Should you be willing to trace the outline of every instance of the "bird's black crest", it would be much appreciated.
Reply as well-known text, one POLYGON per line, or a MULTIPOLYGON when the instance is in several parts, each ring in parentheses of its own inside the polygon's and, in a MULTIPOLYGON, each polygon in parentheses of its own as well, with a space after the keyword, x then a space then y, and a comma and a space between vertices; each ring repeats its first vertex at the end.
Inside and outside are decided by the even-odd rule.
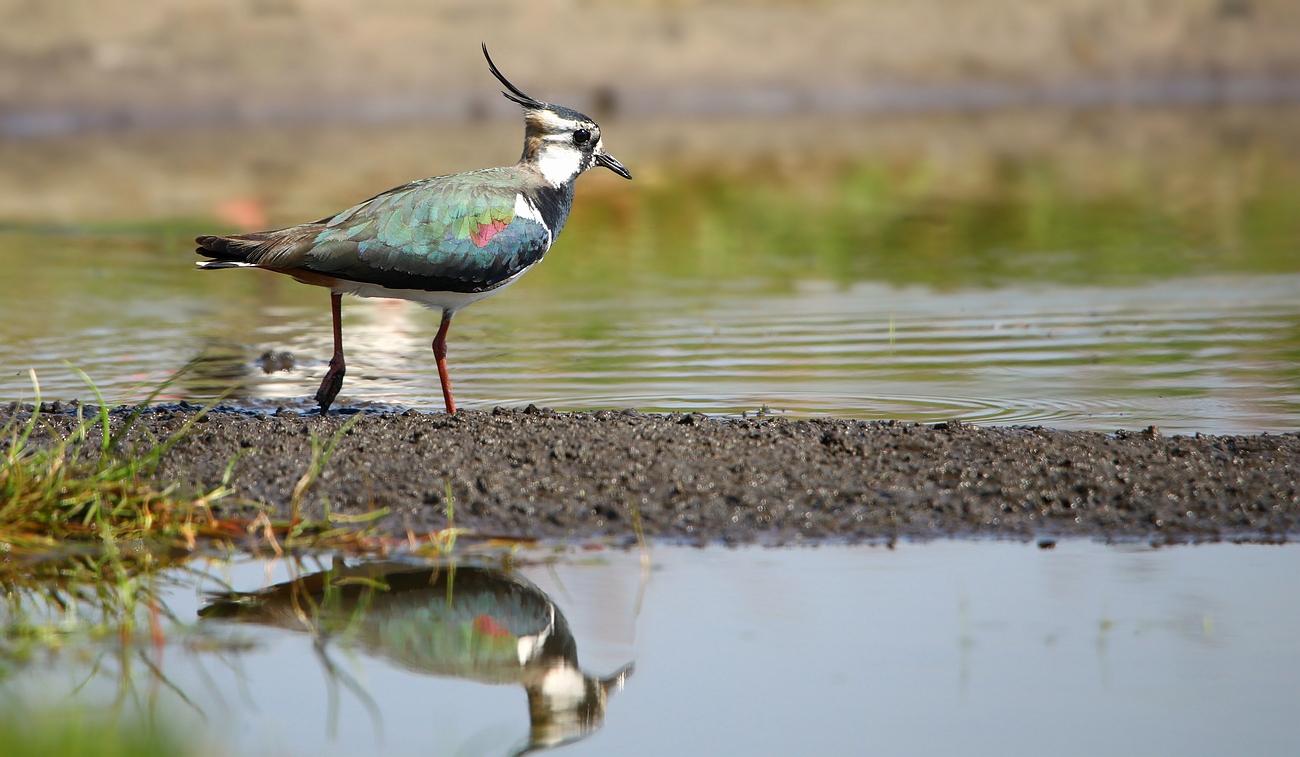
POLYGON ((510 92, 501 92, 506 98, 522 106, 532 108, 545 108, 546 104, 526 94, 506 79, 496 67, 489 54, 485 43, 482 43, 482 49, 488 64, 490 71, 510 92))

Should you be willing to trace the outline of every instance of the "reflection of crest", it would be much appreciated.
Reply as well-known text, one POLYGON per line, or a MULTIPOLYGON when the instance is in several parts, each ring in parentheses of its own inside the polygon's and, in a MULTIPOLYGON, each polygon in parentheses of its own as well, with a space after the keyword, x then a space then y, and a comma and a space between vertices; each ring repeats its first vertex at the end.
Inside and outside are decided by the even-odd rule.
POLYGON ((576 643, 562 613, 544 592, 522 576, 497 569, 478 567, 422 567, 390 562, 349 567, 342 565, 259 591, 218 596, 199 612, 202 617, 228 619, 308 632, 325 642, 330 640, 366 650, 415 672, 462 678, 493 684, 520 683, 527 692, 531 725, 530 740, 518 753, 559 746, 586 737, 601 727, 609 694, 622 687, 633 666, 629 664, 605 679, 583 674, 578 665, 576 643))

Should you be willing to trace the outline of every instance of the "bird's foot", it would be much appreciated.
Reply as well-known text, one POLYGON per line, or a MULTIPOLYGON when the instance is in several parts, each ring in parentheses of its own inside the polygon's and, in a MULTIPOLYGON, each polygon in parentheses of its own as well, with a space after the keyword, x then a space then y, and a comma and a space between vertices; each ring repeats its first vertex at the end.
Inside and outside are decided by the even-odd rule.
POLYGON ((320 406, 320 411, 322 415, 326 413, 341 389, 344 377, 345 371, 341 361, 337 363, 332 360, 329 368, 315 396, 316 400, 320 406))

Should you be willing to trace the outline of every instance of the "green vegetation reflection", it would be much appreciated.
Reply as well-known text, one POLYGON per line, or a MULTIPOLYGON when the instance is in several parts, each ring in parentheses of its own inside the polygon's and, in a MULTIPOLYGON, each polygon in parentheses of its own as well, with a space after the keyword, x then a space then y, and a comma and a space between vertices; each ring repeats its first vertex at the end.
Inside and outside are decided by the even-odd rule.
POLYGON ((1190 187, 1160 176, 1118 177, 1087 189, 1052 161, 1005 159, 960 182, 923 161, 899 166, 875 162, 826 166, 792 175, 775 167, 751 167, 733 172, 670 172, 635 187, 610 184, 586 191, 556 252, 538 271, 553 282, 576 280, 586 284, 647 274, 672 279, 764 278, 776 282, 802 278, 923 284, 945 287, 987 286, 1020 281, 1121 284, 1174 276, 1216 273, 1275 273, 1300 271, 1300 173, 1286 161, 1255 159, 1214 164, 1190 187))
POLYGON ((48 712, 34 713, 10 709, 0 716, 0 754, 48 757, 179 757, 183 755, 211 754, 211 750, 185 743, 179 735, 160 725, 152 726, 137 722, 119 722, 82 709, 73 708, 65 712, 48 712))
MULTIPOLYGON (((986 286, 1019 281, 1113 284, 1192 274, 1300 272, 1300 168, 1284 155, 1262 148, 1241 153, 1206 157, 1174 172, 1114 159, 1087 176, 1059 159, 990 157, 955 170, 928 159, 833 161, 788 167, 759 161, 735 168, 686 169, 660 166, 632 184, 592 181, 582 185, 571 222, 552 255, 522 285, 532 287, 578 286, 598 295, 611 280, 679 279, 694 280, 764 279, 776 284, 802 278, 937 285, 941 287, 986 286)), ((191 275, 191 237, 216 228, 211 222, 177 222, 45 228, 11 226, 0 231, 0 274, 7 282, 25 281, 20 300, 89 294, 113 298, 127 285, 141 297, 165 289, 266 296, 266 284, 249 277, 191 275)))

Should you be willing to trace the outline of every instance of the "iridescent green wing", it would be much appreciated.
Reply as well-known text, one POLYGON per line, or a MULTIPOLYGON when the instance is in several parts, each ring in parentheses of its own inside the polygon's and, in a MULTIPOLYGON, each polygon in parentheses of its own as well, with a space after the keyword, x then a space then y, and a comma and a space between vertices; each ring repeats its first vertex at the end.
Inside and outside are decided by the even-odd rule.
POLYGON ((495 288, 540 260, 550 245, 551 236, 536 212, 521 195, 519 178, 512 168, 498 168, 423 180, 391 190, 326 220, 304 257, 304 269, 397 289, 474 292, 495 288))
POLYGON ((572 640, 567 624, 545 595, 524 578, 489 569, 463 567, 457 570, 453 579, 445 571, 432 580, 427 569, 386 574, 382 579, 389 587, 373 595, 364 612, 330 619, 347 631, 372 650, 411 669, 431 673, 469 677, 480 681, 505 682, 518 679, 521 669, 543 651, 541 647, 553 634, 564 638, 553 649, 568 649, 563 642, 572 640))

